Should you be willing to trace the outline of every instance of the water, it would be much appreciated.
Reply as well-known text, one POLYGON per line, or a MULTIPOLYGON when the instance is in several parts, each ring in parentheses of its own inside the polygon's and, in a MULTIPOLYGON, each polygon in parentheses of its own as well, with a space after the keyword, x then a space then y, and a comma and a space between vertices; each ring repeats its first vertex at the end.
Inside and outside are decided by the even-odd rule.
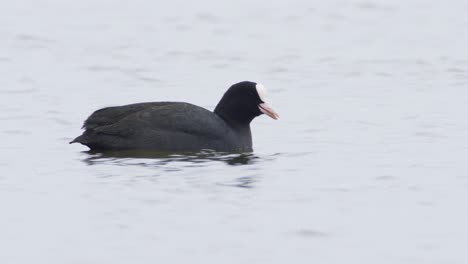
POLYGON ((3 2, 0 11, 0 206, 0 263, 250 263, 468 263, 466 244, 468 215, 467 114, 468 82, 468 4, 464 1, 437 2, 423 1, 219 1, 95 1, 19 1, 3 2), (84 146, 66 143, 79 134, 82 121, 94 110, 105 106, 160 100, 187 101, 212 110, 228 86, 242 80, 259 81, 269 89, 269 96, 280 117, 278 122, 261 116, 253 122, 254 153, 225 155, 213 153, 153 158, 145 156, 104 156, 87 152, 84 146))

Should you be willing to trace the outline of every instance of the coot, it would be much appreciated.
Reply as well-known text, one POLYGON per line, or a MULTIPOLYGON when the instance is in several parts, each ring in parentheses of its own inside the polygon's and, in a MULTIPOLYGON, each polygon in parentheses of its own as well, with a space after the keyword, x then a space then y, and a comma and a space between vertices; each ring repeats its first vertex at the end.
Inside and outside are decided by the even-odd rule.
POLYGON ((92 150, 100 151, 113 150, 141 150, 164 151, 196 151, 204 149, 227 152, 247 152, 252 151, 252 141, 250 124, 253 119, 261 114, 265 114, 274 119, 279 117, 265 101, 266 91, 263 85, 253 82, 245 81, 233 85, 227 90, 213 112, 192 104, 181 102, 150 102, 103 108, 94 112, 85 121, 83 127, 86 131, 69 143, 80 143, 87 146, 92 150))

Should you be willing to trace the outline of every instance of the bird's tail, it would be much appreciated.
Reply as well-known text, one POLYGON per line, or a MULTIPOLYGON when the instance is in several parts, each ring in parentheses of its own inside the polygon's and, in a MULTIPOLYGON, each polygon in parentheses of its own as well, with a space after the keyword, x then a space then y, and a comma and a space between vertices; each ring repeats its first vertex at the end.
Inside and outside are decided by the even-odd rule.
POLYGON ((82 135, 81 135, 77 137, 76 138, 69 142, 69 144, 77 143, 81 143, 82 137, 82 135))

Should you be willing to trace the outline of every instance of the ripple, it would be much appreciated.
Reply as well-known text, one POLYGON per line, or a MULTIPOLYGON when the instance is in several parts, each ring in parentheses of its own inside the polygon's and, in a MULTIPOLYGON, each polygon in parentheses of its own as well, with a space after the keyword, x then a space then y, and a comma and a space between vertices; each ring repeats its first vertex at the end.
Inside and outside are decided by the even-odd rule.
POLYGON ((36 89, 32 88, 28 88, 24 89, 8 90, 0 90, 0 93, 11 94, 24 94, 31 93, 36 91, 36 89))
POLYGON ((220 17, 214 15, 209 13, 200 13, 196 15, 196 19, 203 22, 215 23, 219 23, 221 21, 220 17))
POLYGON ((39 42, 53 42, 53 40, 41 37, 36 35, 28 34, 20 34, 16 36, 17 39, 22 41, 39 42))
POLYGON ((417 132, 413 134, 413 136, 429 138, 447 138, 447 137, 436 133, 430 132, 420 131, 422 132, 417 132))
POLYGON ((207 163, 218 162, 222 162, 231 166, 250 165, 262 160, 267 160, 270 158, 262 158, 252 153, 235 153, 237 154, 216 152, 207 150, 208 151, 179 153, 170 153, 150 151, 110 151, 106 152, 84 151, 88 156, 82 161, 89 165, 106 164, 119 165, 123 166, 132 165, 147 167, 164 167, 165 169, 174 170, 174 168, 169 166, 175 164, 184 165, 184 167, 204 167, 207 163))
POLYGON ((4 134, 19 135, 29 135, 33 133, 31 131, 19 130, 4 130, 3 132, 4 134))
POLYGON ((375 177, 375 180, 384 181, 389 181, 396 180, 397 178, 397 177, 390 175, 381 175, 383 176, 379 176, 375 177))
POLYGON ((23 120, 32 119, 36 117, 32 115, 11 115, 13 116, 1 117, 0 116, 0 120, 23 120))
POLYGON ((324 232, 308 229, 300 229, 296 231, 295 234, 302 237, 313 238, 318 238, 327 237, 330 235, 324 232))
POLYGON ((53 121, 57 124, 62 125, 69 125, 73 124, 69 121, 62 118, 49 118, 49 120, 53 121))
POLYGON ((239 188, 250 189, 254 187, 254 185, 257 181, 256 179, 257 175, 251 175, 247 176, 244 176, 236 178, 233 183, 220 183, 216 185, 224 186, 237 187, 239 188))

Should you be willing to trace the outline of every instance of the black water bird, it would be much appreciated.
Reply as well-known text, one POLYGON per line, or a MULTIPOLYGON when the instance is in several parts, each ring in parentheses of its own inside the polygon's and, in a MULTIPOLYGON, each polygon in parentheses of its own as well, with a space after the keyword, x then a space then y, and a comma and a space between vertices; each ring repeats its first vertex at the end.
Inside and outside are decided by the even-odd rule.
POLYGON ((261 84, 245 81, 233 85, 226 91, 213 112, 198 106, 182 102, 150 102, 103 108, 92 113, 85 121, 83 127, 86 131, 69 143, 80 143, 87 146, 92 150, 100 151, 117 150, 183 151, 198 151, 204 149, 227 152, 252 152, 252 140, 250 124, 253 119, 261 114, 265 114, 274 119, 278 118, 278 114, 265 102, 266 90, 261 84))

